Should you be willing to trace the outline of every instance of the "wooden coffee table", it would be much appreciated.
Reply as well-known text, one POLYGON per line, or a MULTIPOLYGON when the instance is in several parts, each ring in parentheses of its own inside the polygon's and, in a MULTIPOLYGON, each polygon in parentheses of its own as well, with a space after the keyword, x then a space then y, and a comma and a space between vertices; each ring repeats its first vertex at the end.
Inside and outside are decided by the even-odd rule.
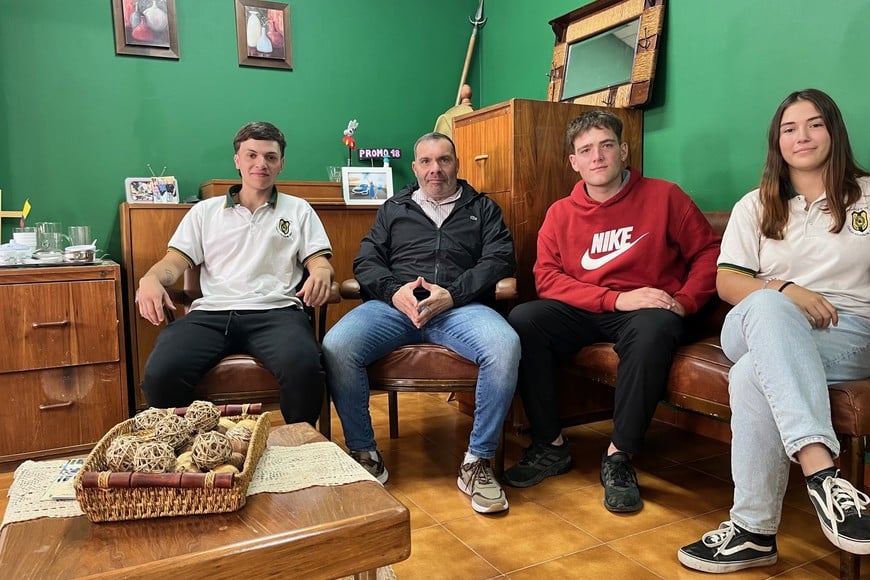
MULTIPOLYGON (((377 483, 367 481, 327 487, 314 487, 287 493, 262 493, 249 497, 244 508, 231 513, 92 524, 85 516, 70 518, 46 518, 9 524, 0 533, 0 578, 117 578, 124 577, 190 580, 202 578, 244 580, 263 577, 336 578, 357 573, 374 578, 374 569, 405 559, 410 555, 410 526, 408 510, 377 483)), ((306 423, 274 428, 267 444, 293 446, 326 439, 306 423)))

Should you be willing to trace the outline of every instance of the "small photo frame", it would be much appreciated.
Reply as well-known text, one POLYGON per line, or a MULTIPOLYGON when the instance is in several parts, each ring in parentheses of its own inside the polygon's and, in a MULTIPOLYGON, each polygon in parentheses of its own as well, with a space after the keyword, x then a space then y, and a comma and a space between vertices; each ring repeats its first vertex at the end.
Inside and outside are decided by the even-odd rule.
POLYGON ((392 167, 350 167, 344 166, 342 170, 342 185, 344 201, 348 205, 380 205, 393 196, 392 167))
POLYGON ((173 59, 179 59, 178 33, 175 0, 112 0, 113 19, 116 54, 134 55, 173 59))
POLYGON ((293 67, 292 60, 290 18, 290 6, 285 3, 260 0, 235 0, 235 12, 239 66, 246 66, 285 69, 290 71, 293 67))
POLYGON ((130 203, 179 203, 180 198, 180 194, 177 182, 174 176, 157 176, 153 177, 132 177, 125 180, 126 201, 130 203))

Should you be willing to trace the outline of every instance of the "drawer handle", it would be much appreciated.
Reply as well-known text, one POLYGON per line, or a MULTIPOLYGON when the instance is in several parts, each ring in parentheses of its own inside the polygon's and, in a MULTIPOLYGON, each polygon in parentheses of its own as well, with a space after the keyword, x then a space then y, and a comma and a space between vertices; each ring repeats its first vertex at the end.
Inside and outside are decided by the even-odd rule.
POLYGON ((483 161, 488 159, 490 155, 486 154, 481 154, 483 155, 478 155, 474 157, 474 161, 483 161))
POLYGON ((49 322, 36 322, 32 323, 32 328, 36 329, 41 328, 60 327, 67 326, 70 324, 69 320, 61 320, 63 321, 49 322))
POLYGON ((73 401, 68 401, 64 402, 51 404, 40 404, 38 408, 42 411, 62 408, 69 407, 73 405, 73 401))

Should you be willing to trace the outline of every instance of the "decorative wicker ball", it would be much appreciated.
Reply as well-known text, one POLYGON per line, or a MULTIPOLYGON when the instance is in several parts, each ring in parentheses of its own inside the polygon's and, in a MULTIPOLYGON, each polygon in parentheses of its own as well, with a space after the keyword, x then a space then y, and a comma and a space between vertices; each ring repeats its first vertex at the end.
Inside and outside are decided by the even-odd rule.
POLYGON ((157 440, 168 444, 174 449, 184 446, 189 440, 194 430, 193 426, 186 418, 173 414, 164 416, 154 427, 154 435, 157 440))
POLYGON ((176 459, 173 448, 169 444, 159 441, 149 441, 142 443, 136 447, 133 459, 133 470, 137 472, 148 473, 164 473, 173 471, 176 463, 176 459))
POLYGON ((167 415, 167 410, 150 407, 136 414, 133 419, 133 426, 135 430, 141 430, 152 429, 156 424, 161 419, 167 415))
POLYGON ((109 445, 105 454, 107 465, 111 471, 122 472, 128 472, 133 470, 133 459, 136 448, 143 442, 139 438, 133 435, 121 435, 113 440, 109 445))
POLYGON ((185 418, 192 423, 196 431, 200 433, 210 431, 216 428, 221 417, 221 413, 219 408, 209 401, 198 400, 193 402, 188 406, 185 418))
POLYGON ((237 425, 227 431, 226 434, 231 443, 233 451, 242 454, 246 454, 252 435, 251 429, 243 425, 237 425))
POLYGON ((212 469, 220 465, 227 463, 232 453, 232 446, 230 440, 224 435, 215 431, 211 431, 205 433, 199 434, 194 440, 192 452, 192 458, 195 464, 202 469, 212 469))

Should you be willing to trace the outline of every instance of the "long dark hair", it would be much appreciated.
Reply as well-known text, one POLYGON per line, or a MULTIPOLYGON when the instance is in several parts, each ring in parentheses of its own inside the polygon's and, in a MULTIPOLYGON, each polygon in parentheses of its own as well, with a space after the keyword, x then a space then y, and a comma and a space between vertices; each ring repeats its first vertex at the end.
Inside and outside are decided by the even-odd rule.
POLYGON ((810 88, 790 93, 778 107, 770 124, 768 135, 768 151, 760 186, 760 196, 762 207, 761 231, 764 236, 771 239, 783 239, 789 215, 788 206, 790 176, 788 164, 784 160, 779 143, 781 122, 785 109, 799 101, 807 101, 812 103, 820 113, 831 140, 830 152, 824 171, 824 178, 826 193, 826 210, 832 215, 834 222, 830 232, 839 233, 844 225, 846 208, 857 201, 862 194, 856 178, 869 174, 856 164, 845 125, 839 108, 830 96, 819 90, 810 88))

